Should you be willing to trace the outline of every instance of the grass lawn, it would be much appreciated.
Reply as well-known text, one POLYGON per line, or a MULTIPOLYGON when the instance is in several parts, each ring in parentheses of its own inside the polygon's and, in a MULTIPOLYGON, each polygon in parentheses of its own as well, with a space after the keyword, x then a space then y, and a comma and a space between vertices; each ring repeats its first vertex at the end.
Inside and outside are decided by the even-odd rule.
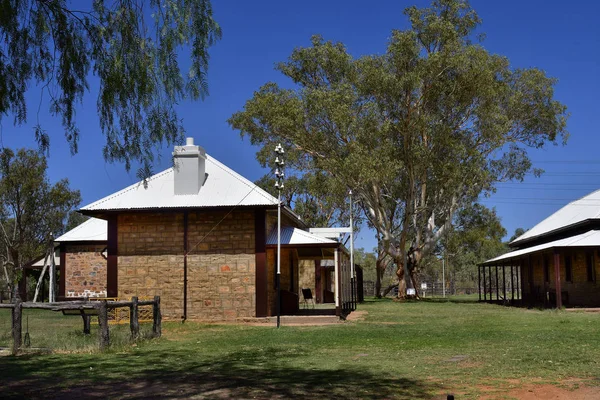
MULTIPOLYGON (((260 398, 436 398, 448 392, 460 394, 460 398, 474 398, 485 393, 505 399, 506 390, 533 382, 561 384, 568 381, 583 385, 600 385, 600 313, 579 313, 529 310, 474 303, 443 301, 426 301, 403 303, 371 299, 359 306, 359 311, 366 311, 364 319, 329 326, 309 327, 269 327, 167 323, 163 324, 163 338, 130 345, 126 343, 126 327, 114 330, 115 335, 124 338, 107 353, 93 352, 96 337, 80 338, 80 319, 63 317, 51 314, 52 321, 45 322, 49 337, 46 347, 58 342, 60 353, 0 357, 0 398, 17 397, 69 397, 82 396, 145 398, 153 397, 260 398), (70 346, 77 351, 65 352, 70 346)), ((0 347, 2 343, 2 332, 8 313, 0 313, 0 347)), ((37 340, 32 330, 33 320, 30 316, 30 330, 34 347, 37 340)))

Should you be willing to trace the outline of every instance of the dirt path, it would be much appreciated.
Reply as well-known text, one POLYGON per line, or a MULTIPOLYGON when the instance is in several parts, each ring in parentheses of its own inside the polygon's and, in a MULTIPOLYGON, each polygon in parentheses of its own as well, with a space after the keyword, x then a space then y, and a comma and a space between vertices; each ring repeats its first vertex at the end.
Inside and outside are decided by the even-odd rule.
POLYGON ((511 399, 526 400, 595 400, 600 399, 600 382, 586 381, 579 379, 562 380, 556 384, 540 383, 524 383, 509 382, 509 386, 505 388, 501 387, 481 387, 481 392, 486 394, 480 397, 481 400, 511 399))

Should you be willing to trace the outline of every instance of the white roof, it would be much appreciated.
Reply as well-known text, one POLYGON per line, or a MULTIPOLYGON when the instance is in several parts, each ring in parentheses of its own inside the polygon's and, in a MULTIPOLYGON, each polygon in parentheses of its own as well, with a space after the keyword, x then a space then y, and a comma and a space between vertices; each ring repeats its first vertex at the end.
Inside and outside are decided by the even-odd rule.
MULTIPOLYGON (((337 241, 317 236, 298 228, 290 227, 281 227, 281 244, 284 245, 317 245, 316 246, 324 244, 338 244, 337 241)), ((277 245, 277 229, 275 228, 270 233, 267 238, 266 245, 277 245)))
POLYGON ((174 169, 170 168, 150 177, 147 181, 147 188, 141 181, 122 190, 81 208, 88 211, 149 209, 156 208, 177 208, 233 206, 250 206, 257 205, 266 206, 277 205, 278 200, 252 182, 238 174, 207 154, 206 169, 207 178, 198 194, 184 195, 174 195, 174 169))
POLYGON ((574 236, 546 243, 510 252, 495 258, 486 261, 482 264, 492 264, 496 262, 515 258, 532 253, 552 248, 567 247, 585 247, 600 246, 600 231, 590 230, 588 232, 574 236))
MULTIPOLYGON (((54 252, 54 261, 55 265, 60 265, 60 251, 59 247, 55 247, 54 252)), ((31 264, 32 267, 42 267, 44 266, 45 256, 43 256, 31 264)))
POLYGON ((568 204, 511 242, 511 244, 515 244, 523 240, 535 237, 590 219, 595 219, 600 218, 600 190, 598 190, 568 204))
POLYGON ((59 237, 55 239, 55 242, 84 241, 107 241, 107 222, 108 221, 96 218, 91 218, 59 237))

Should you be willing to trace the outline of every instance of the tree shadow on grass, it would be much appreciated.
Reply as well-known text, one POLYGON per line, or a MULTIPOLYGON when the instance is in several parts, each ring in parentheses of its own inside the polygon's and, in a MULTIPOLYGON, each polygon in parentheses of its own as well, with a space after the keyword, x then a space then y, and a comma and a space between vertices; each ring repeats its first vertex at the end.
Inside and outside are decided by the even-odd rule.
POLYGON ((79 357, 55 355, 43 357, 29 356, 5 357, 0 364, 0 398, 124 398, 128 399, 177 398, 314 398, 322 399, 355 398, 371 399, 388 398, 425 399, 432 397, 439 389, 437 385, 406 377, 393 377, 385 373, 377 375, 348 363, 335 369, 324 369, 294 366, 294 355, 284 350, 272 349, 233 352, 221 357, 204 360, 193 359, 188 352, 181 350, 174 351, 145 349, 138 352, 122 354, 102 354, 79 357))

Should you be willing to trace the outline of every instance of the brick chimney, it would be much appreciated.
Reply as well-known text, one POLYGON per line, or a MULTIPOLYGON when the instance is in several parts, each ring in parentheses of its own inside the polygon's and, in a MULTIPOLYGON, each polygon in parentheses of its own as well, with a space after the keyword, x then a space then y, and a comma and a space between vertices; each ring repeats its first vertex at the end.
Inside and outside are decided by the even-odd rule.
POLYGON ((174 195, 185 195, 198 194, 205 180, 205 172, 206 154, 203 148, 194 144, 194 139, 190 137, 186 139, 186 146, 175 146, 173 154, 174 158, 174 195))

